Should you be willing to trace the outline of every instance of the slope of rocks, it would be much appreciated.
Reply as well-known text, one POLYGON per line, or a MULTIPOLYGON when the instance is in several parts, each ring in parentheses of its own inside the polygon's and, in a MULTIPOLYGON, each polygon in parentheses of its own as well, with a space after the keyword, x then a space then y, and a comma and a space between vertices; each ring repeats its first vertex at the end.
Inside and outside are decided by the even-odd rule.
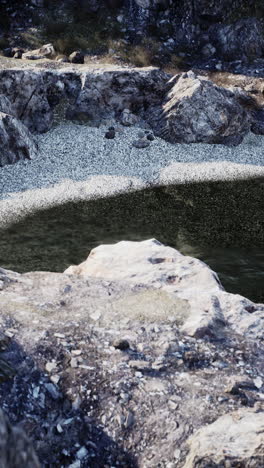
POLYGON ((101 246, 93 250, 87 260, 79 266, 71 267, 63 274, 42 272, 19 274, 1 269, 0 315, 1 323, 1 380, 0 393, 3 407, 13 424, 19 424, 32 440, 42 466, 79 467, 103 467, 108 466, 135 467, 194 467, 220 463, 225 467, 230 462, 252 468, 261 466, 263 461, 263 405, 264 395, 263 328, 264 306, 224 291, 216 275, 202 262, 183 255, 153 239, 141 242, 121 242, 112 246, 101 246), (223 431, 227 423, 230 430, 223 431), (227 451, 221 450, 224 443, 227 451))

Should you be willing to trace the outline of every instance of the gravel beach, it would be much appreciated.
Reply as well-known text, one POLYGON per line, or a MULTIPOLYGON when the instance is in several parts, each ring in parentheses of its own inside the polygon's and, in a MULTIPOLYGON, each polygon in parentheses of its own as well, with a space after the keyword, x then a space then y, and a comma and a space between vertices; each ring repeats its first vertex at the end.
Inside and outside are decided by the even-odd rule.
POLYGON ((0 200, 1 226, 11 221, 16 217, 22 217, 34 211, 71 200, 87 199, 157 185, 185 183, 196 181, 227 180, 264 176, 264 136, 249 134, 241 145, 234 147, 204 144, 171 144, 159 138, 151 142, 149 147, 141 149, 133 147, 132 142, 138 138, 138 134, 144 130, 138 127, 116 127, 116 138, 109 140, 103 137, 109 127, 101 126, 99 128, 62 122, 48 133, 36 136, 39 147, 39 155, 33 160, 22 161, 14 165, 9 165, 0 169, 0 200))

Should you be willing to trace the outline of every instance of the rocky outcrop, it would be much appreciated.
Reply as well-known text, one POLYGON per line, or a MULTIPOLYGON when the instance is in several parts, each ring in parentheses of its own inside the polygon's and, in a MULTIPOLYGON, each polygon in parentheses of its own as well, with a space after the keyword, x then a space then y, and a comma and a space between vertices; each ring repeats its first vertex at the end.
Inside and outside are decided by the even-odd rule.
POLYGON ((224 292, 214 273, 203 263, 180 253, 153 240, 139 242, 121 242, 115 245, 100 246, 92 251, 86 262, 63 273, 34 272, 22 274, 0 269, 0 358, 16 369, 16 377, 7 374, 0 387, 0 398, 6 410, 32 439, 42 465, 59 466, 98 467, 113 466, 147 468, 155 466, 204 466, 232 461, 248 467, 262 466, 263 383, 263 326, 258 329, 253 325, 258 320, 263 322, 263 306, 251 303, 247 299, 224 292), (203 315, 203 332, 193 336, 185 327, 191 315, 197 325, 203 315), (243 329, 237 325, 246 319, 250 321, 243 329), (238 309, 238 301, 244 306, 238 309), (217 315, 220 321, 212 321, 217 315))
POLYGON ((239 411, 225 415, 215 421, 215 422, 200 430, 193 436, 189 442, 190 448, 190 453, 183 468, 189 468, 213 466, 219 467, 222 466, 242 466, 246 468, 258 468, 264 464, 264 425, 263 412, 249 411, 246 408, 239 411))
POLYGON ((24 431, 18 427, 12 427, 7 417, 1 409, 0 410, 0 466, 4 468, 21 468, 21 466, 25 466, 25 468, 41 468, 31 442, 28 439, 24 431))
POLYGON ((0 166, 3 166, 7 164, 13 164, 19 160, 30 159, 34 158, 37 154, 37 146, 32 136, 28 130, 19 120, 12 116, 4 113, 0 112, 0 144, 1 148, 0 153, 0 166))
POLYGON ((89 120, 101 120, 102 118, 119 117, 124 108, 143 116, 145 111, 150 105, 158 104, 165 91, 169 75, 155 68, 143 69, 129 69, 114 67, 106 69, 92 70, 91 68, 81 71, 59 70, 49 71, 38 69, 10 69, 0 70, 0 93, 4 94, 10 101, 17 116, 29 129, 33 133, 42 133, 50 130, 53 120, 53 109, 63 98, 66 102, 65 114, 68 119, 89 120))
POLYGON ((238 59, 246 61, 262 57, 264 53, 264 43, 262 25, 260 21, 256 20, 256 18, 246 18, 238 21, 232 24, 219 24, 212 26, 209 30, 209 35, 210 41, 216 48, 216 55, 221 58, 227 61, 233 61, 238 59))
POLYGON ((145 111, 152 105, 159 102, 165 91, 169 75, 155 68, 139 69, 124 69, 120 68, 119 70, 96 70, 93 72, 88 72, 82 75, 82 84, 80 92, 76 100, 69 108, 66 115, 70 119, 77 119, 98 120, 115 116, 118 118, 125 108, 138 115, 144 116, 145 111))
POLYGON ((172 86, 162 104, 155 109, 150 110, 149 122, 153 129, 155 134, 172 143, 193 143, 202 142, 207 143, 238 144, 243 140, 243 136, 249 131, 250 125, 249 113, 245 109, 239 102, 239 94, 227 89, 217 86, 207 79, 196 75, 191 71, 185 74, 176 76, 171 79, 172 86))
MULTIPOLYGON (((83 277, 90 276, 107 280, 121 280, 127 282, 131 285, 139 285, 155 290, 156 301, 161 293, 161 303, 167 299, 167 309, 157 308, 157 320, 168 313, 169 306, 171 321, 176 321, 181 331, 196 337, 210 336, 221 337, 225 331, 227 325, 243 335, 262 337, 263 332, 261 323, 264 317, 264 306, 254 304, 242 297, 229 294, 224 292, 217 275, 202 262, 196 259, 184 256, 174 249, 163 245, 153 239, 148 241, 136 242, 121 242, 114 245, 100 246, 92 251, 86 261, 78 266, 71 266, 64 273, 78 275, 83 277), (248 311, 255 310, 253 315, 248 311)), ((139 302, 135 301, 135 308, 130 313, 140 315, 150 318, 152 313, 147 309, 147 302, 150 306, 150 296, 145 302, 143 296, 139 302)))

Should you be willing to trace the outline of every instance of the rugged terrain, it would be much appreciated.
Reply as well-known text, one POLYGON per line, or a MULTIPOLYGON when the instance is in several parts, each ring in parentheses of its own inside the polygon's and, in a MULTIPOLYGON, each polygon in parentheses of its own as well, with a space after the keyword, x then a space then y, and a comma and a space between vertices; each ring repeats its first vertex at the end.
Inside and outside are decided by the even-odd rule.
MULTIPOLYGON (((40 272, 17 273, 0 268, 0 467, 7 468, 65 467, 70 468, 210 468, 259 468, 264 466, 264 361, 263 337, 264 305, 225 291, 215 273, 201 261, 187 256, 152 239, 144 242, 122 242, 97 248, 79 266, 70 266, 64 273, 40 272)), ((0 139, 1 227, 42 207, 155 185, 204 178, 215 179, 217 164, 205 172, 203 164, 219 161, 222 178, 264 174, 260 148, 264 133, 263 84, 264 71, 263 6, 261 1, 193 0, 176 1, 168 0, 33 0, 26 2, 0 0, 0 139)), ((260 230, 261 220, 256 220, 253 232, 260 230)))
POLYGON ((264 387, 263 334, 264 304, 255 304, 239 295, 233 295, 224 291, 215 273, 199 260, 183 256, 173 249, 165 247, 154 239, 140 243, 122 242, 112 246, 102 246, 92 251, 86 262, 61 274, 39 272, 19 274, 1 269, 1 385, 0 389, 2 406, 12 422, 19 425, 31 439, 42 466, 79 467, 166 467, 231 466, 260 467, 264 462, 263 391, 264 387))

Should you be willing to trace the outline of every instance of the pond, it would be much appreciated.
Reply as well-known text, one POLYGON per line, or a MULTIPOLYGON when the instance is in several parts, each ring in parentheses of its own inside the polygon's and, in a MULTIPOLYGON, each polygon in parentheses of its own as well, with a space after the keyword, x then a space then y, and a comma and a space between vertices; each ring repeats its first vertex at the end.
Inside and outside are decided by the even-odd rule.
POLYGON ((154 188, 108 198, 76 203, 70 203, 39 212, 11 226, 5 230, 0 230, 0 266, 20 272, 24 272, 36 270, 61 272, 72 264, 77 264, 86 259, 91 249, 103 243, 114 243, 121 240, 141 240, 155 237, 160 241, 179 250, 184 254, 190 255, 201 259, 217 272, 226 290, 243 295, 257 302, 264 302, 264 216, 263 211, 264 189, 264 178, 230 182, 212 182, 154 188))

